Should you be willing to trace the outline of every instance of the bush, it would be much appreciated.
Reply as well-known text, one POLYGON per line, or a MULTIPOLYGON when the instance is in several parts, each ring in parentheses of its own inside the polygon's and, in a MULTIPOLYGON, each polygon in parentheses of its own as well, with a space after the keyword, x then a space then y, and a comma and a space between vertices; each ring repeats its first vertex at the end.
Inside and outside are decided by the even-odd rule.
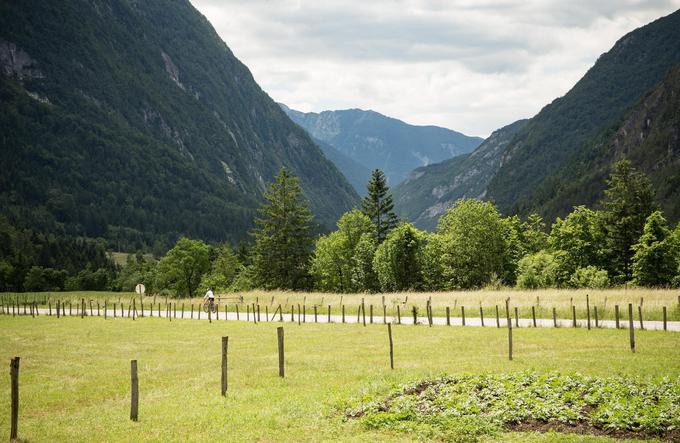
POLYGON ((554 254, 546 251, 540 251, 536 253, 526 256, 519 261, 518 266, 517 286, 523 289, 537 289, 555 286, 557 282, 559 263, 554 254))
POLYGON ((586 266, 588 267, 578 268, 569 280, 569 286, 576 288, 583 288, 602 289, 608 287, 610 283, 607 271, 593 266, 586 266))

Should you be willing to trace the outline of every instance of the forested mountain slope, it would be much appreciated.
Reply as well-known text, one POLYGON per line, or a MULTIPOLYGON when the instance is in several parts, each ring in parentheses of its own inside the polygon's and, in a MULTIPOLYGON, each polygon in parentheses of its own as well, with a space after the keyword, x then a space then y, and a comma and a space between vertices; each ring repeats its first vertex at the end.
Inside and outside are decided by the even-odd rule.
MULTIPOLYGON (((619 123, 626 112, 660 81, 672 66, 680 62, 680 10, 631 32, 620 39, 611 50, 601 56, 595 64, 586 74, 566 95, 555 100, 540 111, 516 136, 504 154, 501 168, 489 184, 487 197, 496 203, 503 212, 538 210, 550 219, 565 214, 530 204, 536 192, 541 192, 545 181, 571 160, 585 144, 589 143, 603 131, 619 123)), ((563 193, 563 208, 571 207, 570 197, 563 193)))
POLYGON ((629 159, 635 167, 649 176, 656 191, 656 198, 667 217, 672 220, 680 220, 680 65, 676 65, 661 82, 636 105, 614 129, 608 129, 592 142, 583 146, 575 157, 544 183, 532 200, 527 201, 525 211, 539 207, 547 214, 563 214, 570 211, 574 205, 584 204, 591 206, 601 198, 606 185, 605 181, 614 162, 623 158, 629 159))
POLYGON ((337 150, 369 170, 382 169, 392 187, 407 178, 409 173, 415 168, 448 159, 458 155, 470 152, 482 142, 481 138, 468 136, 452 130, 435 126, 415 126, 373 111, 356 109, 304 113, 281 105, 291 119, 308 131, 313 137, 329 144, 337 150))
POLYGON ((248 69, 232 53, 205 18, 186 0, 75 0, 61 3, 44 0, 0 1, 0 179, 0 205, 11 223, 44 232, 104 238, 117 248, 130 250, 159 241, 168 246, 180 234, 212 241, 236 241, 246 236, 266 185, 283 165, 298 176, 319 222, 331 227, 340 215, 359 201, 356 192, 307 135, 259 88, 248 69))

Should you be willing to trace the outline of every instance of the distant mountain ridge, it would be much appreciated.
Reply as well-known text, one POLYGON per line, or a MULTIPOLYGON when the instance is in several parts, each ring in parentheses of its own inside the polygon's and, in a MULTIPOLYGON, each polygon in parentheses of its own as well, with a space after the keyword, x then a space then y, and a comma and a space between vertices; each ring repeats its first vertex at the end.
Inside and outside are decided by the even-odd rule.
POLYGON ((377 168, 383 170, 387 177, 390 185, 394 186, 408 177, 409 172, 417 167, 435 163, 462 154, 470 152, 482 142, 481 138, 468 136, 452 130, 435 126, 415 126, 370 110, 354 109, 304 113, 280 104, 291 119, 309 132, 312 137, 327 143, 343 154, 369 170, 377 168))
POLYGON ((528 120, 520 120, 495 131, 476 149, 472 153, 464 154, 442 162, 415 169, 406 180, 398 185, 394 190, 395 209, 398 215, 415 223, 418 228, 432 230, 436 227, 439 217, 460 198, 471 198, 484 199, 488 185, 501 166, 502 157, 515 134, 527 124, 528 120))
POLYGON ((118 248, 136 249, 159 241, 168 246, 181 234, 210 241, 237 241, 246 237, 267 184, 283 166, 298 176, 318 222, 331 228, 340 215, 358 202, 358 194, 303 130, 293 123, 256 83, 248 69, 232 53, 207 20, 186 0, 75 0, 58 4, 45 0, 0 1, 0 170, 0 204, 11 223, 45 232, 103 238, 118 248))

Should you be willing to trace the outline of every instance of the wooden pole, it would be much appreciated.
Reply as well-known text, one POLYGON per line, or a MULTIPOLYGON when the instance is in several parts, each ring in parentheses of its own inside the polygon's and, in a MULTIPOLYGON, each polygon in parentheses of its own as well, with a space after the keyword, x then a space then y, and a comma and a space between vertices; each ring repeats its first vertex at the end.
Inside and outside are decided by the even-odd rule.
POLYGON ((532 319, 533 327, 535 328, 537 327, 536 318, 535 310, 535 306, 532 305, 532 319))
POLYGON ((397 313, 397 318, 398 324, 401 324, 401 318, 400 307, 397 303, 396 307, 397 313))
POLYGON ((499 310, 498 305, 495 305, 495 309, 496 319, 497 328, 501 328, 500 327, 499 310))
POLYGON ((386 321, 386 306, 387 305, 383 304, 383 322, 384 324, 388 323, 386 321))
POLYGON ((345 305, 343 305, 345 304, 341 305, 342 317, 342 323, 345 323, 345 305))
POLYGON ((361 310, 362 310, 363 325, 366 326, 366 319, 365 304, 363 299, 362 300, 361 310))
POLYGON ((282 326, 278 327, 277 328, 278 348, 279 364, 279 376, 283 378, 285 377, 284 356, 284 330, 282 326))
POLYGON ((556 309, 554 306, 552 309, 553 322, 554 328, 557 328, 558 326, 557 322, 556 309))
POLYGON ((104 317, 106 321, 107 318, 107 300, 105 300, 104 305, 104 317))
POLYGON ((464 326, 466 325, 465 314, 464 306, 461 306, 461 312, 462 322, 462 326, 464 326))
POLYGON ((632 352, 635 352, 635 344, 634 329, 633 310, 632 305, 630 302, 628 307, 629 315, 629 332, 630 348, 632 352))
POLYGON ((393 371, 394 367, 394 363, 393 344, 391 322, 387 324, 389 340, 390 361, 390 366, 393 371))
POLYGON ((138 404, 139 400, 138 385, 137 360, 131 360, 131 402, 130 419, 135 422, 138 421, 138 404))
POLYGON ((586 294, 586 299, 587 317, 587 329, 590 330, 591 328, 590 305, 589 307, 589 296, 590 295, 586 294))
POLYGON ((222 351, 221 374, 221 395, 225 397, 228 387, 228 380, 227 375, 228 367, 227 363, 228 341, 228 336, 224 336, 226 337, 222 337, 222 351))
POLYGON ((519 325, 519 322, 518 307, 514 307, 515 321, 515 325, 518 329, 519 325))
POLYGON ((318 322, 317 315, 318 314, 317 310, 317 306, 315 303, 313 307, 314 309, 314 322, 316 323, 318 322))
POLYGON ((506 308, 506 314, 508 333, 508 344, 509 360, 512 361, 512 324, 510 315, 509 304, 509 298, 505 300, 506 308))
POLYGON ((416 325, 418 324, 417 317, 417 307, 414 305, 412 308, 413 320, 413 324, 416 325))
POLYGON ((480 304, 480 312, 481 326, 484 327, 484 317, 483 308, 480 304))
POLYGON ((446 322, 447 326, 450 326, 450 307, 448 306, 446 306, 446 322))
POLYGON ((10 440, 14 440, 18 438, 18 423, 19 401, 19 377, 20 357, 17 356, 12 359, 10 364, 11 386, 11 419, 10 440))
POLYGON ((576 312, 576 308, 573 304, 572 306, 572 313, 573 327, 575 328, 577 327, 576 312))
POLYGON ((279 321, 282 322, 283 322, 283 310, 281 304, 278 305, 279 313, 279 321))
POLYGON ((662 310, 663 329, 665 331, 667 331, 667 309, 665 305, 664 307, 663 305, 662 310))
POLYGON ((599 328, 598 308, 596 304, 593 308, 594 310, 594 316, 595 324, 595 328, 599 328))
POLYGON ((638 311, 640 327, 641 330, 644 330, 643 320, 642 311, 642 304, 638 305, 638 311))
POLYGON ((331 323, 331 306, 329 303, 328 308, 328 316, 327 323, 331 323))
POLYGON ((615 305, 615 323, 616 329, 618 329, 620 328, 619 317, 620 319, 619 310, 619 305, 615 305))

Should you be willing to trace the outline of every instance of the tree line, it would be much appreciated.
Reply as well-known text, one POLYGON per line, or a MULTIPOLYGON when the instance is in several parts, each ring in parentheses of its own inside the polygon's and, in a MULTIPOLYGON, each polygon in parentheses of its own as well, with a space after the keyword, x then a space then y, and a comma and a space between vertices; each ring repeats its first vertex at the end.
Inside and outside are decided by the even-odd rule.
POLYGON ((151 263, 141 255, 132 258, 120 273, 126 290, 141 281, 153 290, 169 290, 172 294, 194 296, 210 287, 219 292, 255 289, 315 290, 332 292, 433 291, 507 286, 531 289, 552 287, 599 288, 629 284, 654 287, 680 286, 680 223, 673 231, 655 204, 653 190, 647 178, 624 160, 615 164, 608 181, 608 188, 597 210, 580 205, 564 218, 558 218, 548 229, 543 219, 534 213, 525 219, 501 215, 493 203, 472 199, 458 200, 441 218, 435 233, 424 232, 395 216, 392 198, 383 173, 375 169, 368 185, 368 193, 360 207, 345 213, 337 223, 337 230, 315 238, 313 218, 297 179, 284 169, 269 186, 252 233, 253 244, 233 250, 229 245, 211 246, 200 241, 183 238, 157 263, 151 263))
MULTIPOLYGON (((81 240, 77 243, 53 237, 45 238, 39 250, 12 262, 0 261, 0 272, 5 290, 113 289, 132 290, 137 283, 144 283, 150 293, 165 292, 177 296, 196 296, 209 288, 221 292, 255 289, 312 290, 336 292, 434 291, 491 287, 516 287, 530 289, 554 287, 601 288, 631 284, 652 287, 680 286, 680 222, 672 229, 655 203, 653 190, 647 177, 624 160, 613 165, 605 196, 596 209, 580 206, 548 227, 539 215, 533 214, 524 219, 501 215, 492 202, 461 198, 442 215, 435 232, 421 231, 411 224, 397 218, 384 174, 379 170, 373 171, 366 196, 359 207, 344 214, 338 221, 336 230, 317 237, 312 214, 296 177, 283 168, 268 188, 251 234, 252 244, 242 243, 235 249, 228 244, 215 245, 183 237, 159 260, 140 252, 129 256, 126 264, 118 269, 105 255, 103 242, 81 240), (68 260, 68 269, 50 268, 49 251, 78 247, 82 260, 68 260)), ((37 234, 11 232, 0 222, 0 234, 13 240, 2 245, 20 244, 22 237, 40 238, 37 234)))

